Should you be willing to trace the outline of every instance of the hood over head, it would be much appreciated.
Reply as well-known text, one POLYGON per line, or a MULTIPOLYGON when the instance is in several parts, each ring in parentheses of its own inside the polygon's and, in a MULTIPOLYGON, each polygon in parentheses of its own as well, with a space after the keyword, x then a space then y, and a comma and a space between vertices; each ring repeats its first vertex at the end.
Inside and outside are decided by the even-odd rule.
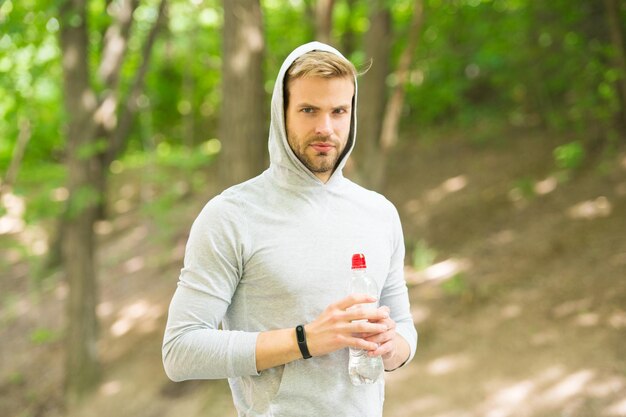
MULTIPOLYGON (((309 52, 316 51, 323 51, 332 53, 346 59, 338 50, 328 45, 318 42, 310 42, 297 48, 286 58, 281 67, 274 86, 271 104, 271 119, 269 137, 270 170, 284 180, 290 183, 309 184, 324 184, 297 157, 291 148, 287 140, 283 91, 283 86, 287 71, 296 59, 309 52)), ((352 101, 352 110, 349 137, 345 148, 338 161, 335 169, 326 185, 330 185, 343 178, 342 170, 355 144, 356 132, 357 79, 354 80, 355 89, 352 101)))

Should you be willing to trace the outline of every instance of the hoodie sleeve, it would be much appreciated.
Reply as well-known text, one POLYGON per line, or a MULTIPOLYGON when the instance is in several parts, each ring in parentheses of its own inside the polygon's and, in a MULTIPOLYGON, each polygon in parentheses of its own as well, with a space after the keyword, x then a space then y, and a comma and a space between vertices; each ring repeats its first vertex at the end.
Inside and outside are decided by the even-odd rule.
POLYGON ((240 279, 243 266, 243 238, 246 234, 240 232, 245 225, 234 217, 237 211, 218 196, 208 203, 193 224, 186 247, 184 264, 175 293, 171 302, 162 348, 163 362, 166 373, 173 381, 193 379, 217 379, 257 374, 255 352, 258 333, 218 329, 229 306, 240 279))
POLYGON ((392 223, 394 234, 392 257, 390 261, 390 270, 382 290, 380 301, 380 305, 387 305, 390 309, 391 318, 396 322, 396 333, 403 337, 409 345, 410 349, 410 353, 409 357, 403 365, 411 361, 416 351, 418 335, 411 315, 408 293, 408 289, 404 277, 404 263, 405 249, 402 229, 398 213, 394 206, 392 223))

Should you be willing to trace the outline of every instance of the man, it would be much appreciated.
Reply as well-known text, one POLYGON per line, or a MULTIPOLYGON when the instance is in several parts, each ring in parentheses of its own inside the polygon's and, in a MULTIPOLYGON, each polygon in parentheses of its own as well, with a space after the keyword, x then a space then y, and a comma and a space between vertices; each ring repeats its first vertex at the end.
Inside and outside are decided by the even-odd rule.
POLYGON ((342 169, 355 143, 356 122, 356 72, 352 64, 333 48, 315 41, 295 49, 283 63, 273 93, 269 146, 271 167, 257 177, 224 191, 207 204, 192 226, 178 287, 172 300, 163 345, 163 359, 166 372, 172 380, 228 378, 239 416, 299 416, 332 417, 382 416, 384 381, 362 386, 352 386, 348 373, 348 347, 366 349, 370 356, 382 356, 385 369, 391 371, 408 362, 414 354, 417 341, 403 275, 404 245, 399 217, 393 205, 380 195, 362 188, 342 177, 342 169), (368 272, 378 285, 380 307, 373 311, 357 307, 361 304, 376 301, 366 295, 348 295, 352 254, 363 253, 367 258, 368 272))

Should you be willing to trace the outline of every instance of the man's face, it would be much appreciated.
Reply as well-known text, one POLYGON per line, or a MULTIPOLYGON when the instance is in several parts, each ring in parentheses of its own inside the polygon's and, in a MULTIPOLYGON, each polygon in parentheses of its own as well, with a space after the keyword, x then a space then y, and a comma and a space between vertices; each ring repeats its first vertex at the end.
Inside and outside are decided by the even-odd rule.
POLYGON ((304 77, 290 81, 288 86, 289 94, 288 107, 286 111, 286 126, 288 141, 291 148, 300 161, 324 183, 328 181, 347 143, 349 134, 352 109, 352 98, 354 94, 354 87, 353 80, 348 77, 336 78, 304 77))

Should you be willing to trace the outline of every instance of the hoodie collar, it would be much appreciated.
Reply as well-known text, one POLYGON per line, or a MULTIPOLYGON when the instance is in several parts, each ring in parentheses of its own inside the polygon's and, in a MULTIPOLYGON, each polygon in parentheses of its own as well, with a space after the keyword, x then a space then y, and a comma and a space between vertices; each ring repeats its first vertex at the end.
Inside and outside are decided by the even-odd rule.
POLYGON ((338 161, 338 165, 329 180, 325 184, 308 169, 302 163, 296 156, 288 144, 285 123, 284 110, 283 84, 287 71, 297 58, 311 51, 323 51, 335 54, 345 59, 339 51, 328 45, 318 42, 310 42, 297 48, 286 58, 281 67, 274 86, 271 104, 271 119, 269 136, 270 172, 275 179, 282 183, 294 186, 319 186, 334 187, 339 185, 343 178, 342 170, 355 144, 356 130, 356 120, 357 84, 355 79, 355 91, 352 101, 352 109, 350 131, 345 150, 338 161))

